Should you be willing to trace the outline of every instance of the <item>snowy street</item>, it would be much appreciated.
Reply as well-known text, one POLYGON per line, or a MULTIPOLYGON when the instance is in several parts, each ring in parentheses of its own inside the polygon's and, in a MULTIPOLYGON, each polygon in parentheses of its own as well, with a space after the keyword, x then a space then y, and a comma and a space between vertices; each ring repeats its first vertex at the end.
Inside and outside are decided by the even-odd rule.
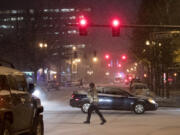
POLYGON ((108 122, 104 125, 100 125, 100 120, 96 114, 92 114, 91 125, 83 124, 86 119, 86 114, 82 113, 80 109, 72 108, 69 104, 69 100, 71 96, 73 89, 66 89, 68 90, 53 91, 48 93, 48 95, 43 99, 42 103, 45 109, 44 116, 45 131, 45 135, 118 135, 116 134, 123 135, 179 135, 180 131, 180 109, 176 108, 160 108, 156 111, 148 112, 142 115, 137 115, 132 112, 124 111, 101 111, 108 122))

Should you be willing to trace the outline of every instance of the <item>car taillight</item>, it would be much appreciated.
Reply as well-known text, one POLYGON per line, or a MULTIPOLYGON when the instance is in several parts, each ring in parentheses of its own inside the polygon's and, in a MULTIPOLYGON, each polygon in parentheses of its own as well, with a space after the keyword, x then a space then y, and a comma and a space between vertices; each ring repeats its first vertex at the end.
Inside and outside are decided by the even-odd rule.
POLYGON ((75 95, 73 93, 72 97, 74 100, 75 95))

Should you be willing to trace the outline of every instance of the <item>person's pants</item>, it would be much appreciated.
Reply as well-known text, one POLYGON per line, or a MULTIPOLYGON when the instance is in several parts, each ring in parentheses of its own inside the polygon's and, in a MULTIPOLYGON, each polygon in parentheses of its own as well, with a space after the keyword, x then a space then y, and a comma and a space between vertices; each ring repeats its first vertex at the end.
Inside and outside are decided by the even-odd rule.
POLYGON ((105 120, 103 116, 96 105, 92 104, 91 104, 88 110, 88 112, 87 121, 90 122, 92 112, 95 111, 99 116, 102 121, 106 121, 105 120))

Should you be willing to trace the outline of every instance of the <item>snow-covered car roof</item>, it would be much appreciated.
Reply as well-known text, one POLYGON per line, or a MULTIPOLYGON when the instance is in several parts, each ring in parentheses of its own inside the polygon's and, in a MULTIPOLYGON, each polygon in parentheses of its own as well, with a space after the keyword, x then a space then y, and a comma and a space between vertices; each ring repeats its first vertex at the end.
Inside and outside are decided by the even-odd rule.
POLYGON ((79 94, 86 95, 87 93, 87 91, 83 90, 77 90, 72 92, 75 94, 79 94))
POLYGON ((13 69, 8 67, 0 66, 0 75, 23 75, 25 74, 20 71, 15 69, 13 69))

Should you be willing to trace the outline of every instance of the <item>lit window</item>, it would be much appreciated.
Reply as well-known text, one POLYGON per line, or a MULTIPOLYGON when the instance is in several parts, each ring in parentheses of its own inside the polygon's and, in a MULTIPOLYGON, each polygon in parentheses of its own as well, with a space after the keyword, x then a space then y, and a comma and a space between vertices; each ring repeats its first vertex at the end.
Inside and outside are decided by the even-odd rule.
POLYGON ((18 17, 17 20, 19 21, 21 21, 25 18, 23 17, 18 17))
POLYGON ((12 17, 11 20, 12 21, 16 21, 16 18, 12 17))
POLYGON ((69 34, 76 34, 78 32, 75 30, 70 30, 66 32, 69 34))
POLYGON ((0 25, 0 28, 2 28, 6 29, 8 27, 5 25, 0 25))
POLYGON ((63 12, 72 12, 76 10, 74 8, 68 9, 69 8, 65 8, 60 10, 63 12))
POLYGON ((72 11, 72 12, 76 10, 73 8, 69 10, 72 11))
POLYGON ((5 21, 5 22, 9 20, 6 18, 2 20, 5 21))
POLYGON ((4 29, 8 29, 12 28, 13 30, 14 26, 10 25, 0 25, 0 28, 4 29))
POLYGON ((32 8, 31 10, 30 8, 29 13, 34 14, 34 10, 32 8))
POLYGON ((58 32, 54 32, 55 35, 58 35, 60 33, 58 32))
POLYGON ((49 9, 49 12, 54 12, 54 10, 53 9, 49 9))
POLYGON ((59 9, 55 9, 55 12, 59 12, 59 9))
POLYGON ((77 16, 72 16, 68 18, 72 20, 77 18, 75 17, 77 16))
POLYGON ((11 13, 13 14, 17 14, 17 10, 12 10, 11 13))
POLYGON ((42 11, 47 12, 48 12, 48 9, 45 9, 42 11))

